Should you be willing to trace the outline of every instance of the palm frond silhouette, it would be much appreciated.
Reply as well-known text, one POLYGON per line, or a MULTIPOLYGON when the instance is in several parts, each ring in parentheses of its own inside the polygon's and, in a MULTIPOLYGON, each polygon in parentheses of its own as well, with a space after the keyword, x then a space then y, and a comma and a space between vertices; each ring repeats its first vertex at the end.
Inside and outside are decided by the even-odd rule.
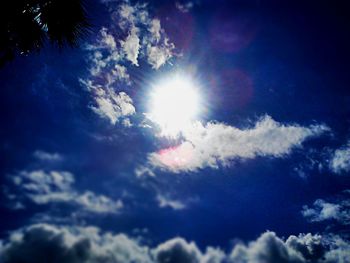
POLYGON ((88 21, 83 0, 9 0, 4 2, 7 4, 0 7, 0 66, 1 66, 18 55, 26 55, 31 52, 40 50, 47 42, 54 44, 61 48, 66 45, 74 47, 78 45, 79 41, 89 33, 91 27, 88 21))

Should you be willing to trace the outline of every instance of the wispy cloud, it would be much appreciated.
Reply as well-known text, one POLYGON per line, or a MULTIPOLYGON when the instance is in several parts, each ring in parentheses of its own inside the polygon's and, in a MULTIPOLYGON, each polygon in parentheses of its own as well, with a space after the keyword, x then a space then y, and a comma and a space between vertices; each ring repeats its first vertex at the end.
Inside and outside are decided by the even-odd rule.
POLYGON ((175 4, 176 8, 180 11, 184 13, 186 13, 190 11, 194 6, 194 2, 192 1, 181 1, 183 2, 177 1, 175 4))
POLYGON ((194 124, 183 132, 183 141, 177 146, 162 150, 149 155, 149 160, 152 166, 162 168, 173 172, 188 171, 194 171, 206 167, 217 168, 221 165, 228 166, 233 159, 251 159, 260 156, 283 157, 290 153, 294 147, 302 147, 302 143, 308 138, 318 136, 330 129, 323 125, 312 125, 308 127, 303 127, 296 124, 286 124, 280 123, 274 120, 269 116, 264 116, 251 128, 241 129, 221 123, 210 122, 204 125, 199 122, 194 124))
POLYGON ((302 210, 302 214, 305 218, 311 222, 334 221, 340 224, 345 225, 350 225, 350 191, 348 190, 343 192, 344 193, 332 201, 327 201, 323 199, 318 199, 310 206, 305 205, 302 210))
POLYGON ((74 189, 73 184, 75 181, 73 174, 65 171, 54 171, 46 172, 42 170, 30 171, 32 172, 23 171, 10 177, 13 183, 15 188, 12 193, 7 194, 13 200, 21 203, 25 207, 23 204, 29 200, 34 203, 39 205, 43 205, 57 203, 62 203, 79 207, 85 211, 95 213, 118 213, 123 206, 123 204, 121 200, 114 201, 103 195, 98 195, 91 191, 87 191, 81 192, 74 189))
POLYGON ((157 197, 157 199, 159 207, 164 208, 168 207, 174 210, 182 210, 186 208, 186 207, 185 203, 181 202, 182 201, 172 199, 166 196, 158 194, 157 197))
POLYGON ((334 173, 338 173, 339 174, 343 172, 349 172, 350 170, 350 140, 347 144, 339 149, 335 150, 333 154, 332 155, 330 162, 330 168, 334 173))
POLYGON ((58 153, 54 152, 48 152, 41 150, 36 150, 33 154, 34 157, 40 160, 45 161, 61 161, 63 158, 63 156, 58 153))

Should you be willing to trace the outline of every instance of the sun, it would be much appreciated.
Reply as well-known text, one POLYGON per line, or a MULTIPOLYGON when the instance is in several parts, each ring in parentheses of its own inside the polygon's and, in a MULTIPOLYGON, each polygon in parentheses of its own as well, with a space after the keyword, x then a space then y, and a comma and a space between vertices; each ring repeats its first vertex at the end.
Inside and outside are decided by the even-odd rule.
POLYGON ((175 136, 185 129, 199 116, 200 110, 200 94, 198 85, 188 76, 176 74, 176 75, 171 76, 164 79, 152 87, 150 95, 150 106, 149 104, 150 111, 148 117, 160 127, 162 136, 175 136))

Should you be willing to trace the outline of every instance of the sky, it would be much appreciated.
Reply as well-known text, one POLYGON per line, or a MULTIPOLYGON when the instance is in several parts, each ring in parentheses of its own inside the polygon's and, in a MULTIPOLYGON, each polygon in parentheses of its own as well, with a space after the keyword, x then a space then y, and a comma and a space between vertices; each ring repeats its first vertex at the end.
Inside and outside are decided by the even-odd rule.
POLYGON ((350 38, 349 19, 345 2, 315 1, 227 1, 221 0, 165 1, 98 0, 86 2, 87 12, 92 25, 92 32, 78 48, 58 49, 48 45, 39 52, 19 57, 0 68, 0 187, 0 262, 74 262, 163 263, 350 262, 350 97, 349 84, 350 38))

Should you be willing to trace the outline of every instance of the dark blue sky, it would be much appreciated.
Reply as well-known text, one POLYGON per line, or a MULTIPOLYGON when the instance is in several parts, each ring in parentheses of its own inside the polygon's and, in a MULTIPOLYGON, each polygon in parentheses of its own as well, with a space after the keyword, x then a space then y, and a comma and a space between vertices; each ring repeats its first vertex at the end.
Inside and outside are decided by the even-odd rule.
POLYGON ((348 8, 342 1, 286 1, 282 3, 271 1, 199 1, 150 1, 146 7, 136 2, 87 3, 87 10, 93 25, 93 33, 79 48, 58 50, 48 45, 38 53, 16 58, 0 69, 0 117, 0 179, 1 185, 0 236, 7 245, 9 232, 39 223, 76 227, 94 226, 113 233, 124 233, 130 237, 142 236, 147 244, 155 246, 177 236, 193 242, 204 251, 207 246, 217 246, 228 252, 238 239, 248 243, 268 230, 284 238, 301 233, 337 235, 348 241, 350 214, 346 189, 350 189, 350 74, 350 36, 348 8), (198 120, 208 137, 198 134, 196 128, 174 139, 158 135, 159 127, 147 117, 150 87, 159 79, 175 72, 182 72, 192 77, 200 86, 203 112, 198 120), (71 173, 75 181, 61 188, 59 181, 48 179, 51 171, 71 173), (164 149, 177 156, 185 153, 185 164, 164 162, 164 149), (137 65, 133 61, 133 28, 139 41, 137 65), (121 5, 133 8, 134 18, 121 16, 121 5), (120 91, 133 100, 130 105, 135 111, 122 105, 120 91), (153 19, 160 21, 159 41, 151 27, 153 19), (118 64, 127 71, 128 78, 119 71, 109 75, 118 64), (189 155, 180 148, 188 141, 191 146, 189 155), (115 40, 114 45, 107 41, 102 28, 115 40), (115 106, 110 109, 100 101, 104 98, 115 106), (89 202, 82 198, 88 191, 94 196, 89 202), (29 183, 51 188, 30 189, 29 183), (151 46, 161 53, 153 60, 151 46), (107 59, 114 51, 120 55, 118 59, 107 59), (30 175, 35 171, 42 175, 37 181, 30 175), (108 64, 95 72, 99 62, 108 64), (147 11, 147 18, 142 19, 142 11, 147 11), (118 199, 122 206, 112 206, 118 199), (108 201, 97 201, 103 195, 108 201))

